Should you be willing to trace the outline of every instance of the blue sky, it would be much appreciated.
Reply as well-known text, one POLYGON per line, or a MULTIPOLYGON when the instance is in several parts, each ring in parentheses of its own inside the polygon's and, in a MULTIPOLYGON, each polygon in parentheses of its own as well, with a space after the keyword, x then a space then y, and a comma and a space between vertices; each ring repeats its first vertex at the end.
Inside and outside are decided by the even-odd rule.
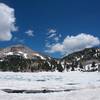
POLYGON ((55 57, 59 57, 65 54, 66 53, 70 53, 89 47, 99 46, 100 44, 100 1, 98 0, 0 0, 0 3, 5 5, 1 5, 0 14, 4 16, 4 17, 1 16, 0 18, 5 20, 10 18, 14 20, 13 21, 9 21, 9 26, 7 23, 8 19, 7 21, 0 21, 0 37, 1 35, 0 42, 0 47, 5 47, 10 45, 19 44, 24 44, 32 48, 32 49, 40 52, 49 54, 55 57), (4 13, 4 9, 8 9, 10 12, 5 15, 4 13), (5 32, 4 26, 5 27, 7 27, 7 31, 5 32), (6 36, 8 33, 10 38, 6 37, 6 36), (12 9, 14 10, 12 12, 11 8, 12 9), (12 15, 14 16, 9 16, 12 15), (4 35, 5 37, 2 36, 4 35))

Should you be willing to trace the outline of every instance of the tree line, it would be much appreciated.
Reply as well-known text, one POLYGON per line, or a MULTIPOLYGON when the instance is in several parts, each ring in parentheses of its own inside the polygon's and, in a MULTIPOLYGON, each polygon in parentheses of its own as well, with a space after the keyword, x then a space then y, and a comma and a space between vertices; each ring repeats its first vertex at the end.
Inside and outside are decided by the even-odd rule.
MULTIPOLYGON (((0 61, 0 70, 3 71, 7 71, 22 72, 29 72, 44 71, 52 71, 52 72, 56 70, 60 72, 65 71, 63 70, 70 71, 68 70, 73 71, 75 71, 75 69, 80 68, 80 70, 83 70, 84 68, 82 64, 82 63, 75 61, 74 60, 71 64, 67 64, 65 61, 63 65, 62 62, 54 59, 49 60, 45 60, 37 59, 38 60, 32 59, 26 59, 21 56, 17 55, 10 55, 6 57, 5 57, 3 61, 0 61)), ((92 67, 95 67, 95 62, 93 62, 92 65, 92 67)))

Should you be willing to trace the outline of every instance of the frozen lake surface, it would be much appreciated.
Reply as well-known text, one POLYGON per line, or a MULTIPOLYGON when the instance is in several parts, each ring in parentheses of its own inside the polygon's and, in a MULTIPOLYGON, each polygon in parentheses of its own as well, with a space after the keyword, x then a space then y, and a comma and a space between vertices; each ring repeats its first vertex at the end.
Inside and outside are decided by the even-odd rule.
POLYGON ((24 73, 4 72, 0 72, 0 100, 100 100, 100 94, 99 96, 100 90, 100 73, 98 72, 62 72, 64 73, 56 72, 48 72, 30 73, 24 73), (20 93, 8 93, 4 91, 2 91, 6 89, 9 90, 20 90, 31 91, 38 91, 35 93, 31 93, 33 92, 28 93, 24 92, 20 93), (41 91, 45 91, 43 90, 48 91, 52 91, 49 93, 50 92, 45 93, 39 92, 41 91))

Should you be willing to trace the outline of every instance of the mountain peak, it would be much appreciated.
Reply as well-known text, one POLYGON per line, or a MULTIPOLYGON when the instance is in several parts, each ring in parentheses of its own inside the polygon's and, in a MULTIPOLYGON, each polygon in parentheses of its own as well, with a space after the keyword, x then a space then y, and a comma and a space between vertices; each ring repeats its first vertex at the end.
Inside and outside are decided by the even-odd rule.
POLYGON ((20 55, 24 57, 25 58, 31 59, 35 57, 36 58, 40 59, 45 60, 48 58, 47 56, 43 55, 40 53, 36 51, 34 51, 30 48, 25 45, 21 44, 16 44, 18 45, 14 45, 4 48, 5 49, 1 49, 0 54, 0 58, 4 57, 8 55, 20 55))

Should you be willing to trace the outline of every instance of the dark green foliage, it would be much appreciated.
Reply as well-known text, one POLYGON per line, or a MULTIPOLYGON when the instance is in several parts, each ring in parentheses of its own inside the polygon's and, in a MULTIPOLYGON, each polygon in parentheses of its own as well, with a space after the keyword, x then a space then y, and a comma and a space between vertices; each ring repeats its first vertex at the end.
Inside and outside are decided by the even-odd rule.
POLYGON ((75 64, 76 63, 72 62, 71 69, 71 71, 75 71, 75 64))
POLYGON ((66 68, 67 72, 70 68, 70 65, 67 64, 65 68, 66 68))
POLYGON ((57 69, 60 73, 61 72, 65 69, 60 65, 62 64, 57 64, 57 69))
POLYGON ((92 62, 92 66, 90 67, 94 67, 93 68, 97 66, 95 64, 97 63, 93 62, 92 62))
POLYGON ((35 59, 26 59, 21 56, 15 55, 11 55, 6 57, 5 56, 4 61, 0 62, 0 70, 5 71, 11 71, 18 72, 16 71, 24 72, 29 71, 33 72, 38 71, 53 71, 56 67, 55 68, 56 64, 55 66, 56 62, 53 60, 51 61, 38 59, 34 60, 35 59))
POLYGON ((79 65, 79 68, 83 69, 83 66, 81 62, 79 65))
POLYGON ((49 65, 46 61, 44 64, 44 70, 46 71, 50 71, 52 69, 50 65, 49 67, 49 65))
POLYGON ((20 71, 24 71, 24 68, 25 70, 28 64, 29 64, 27 59, 22 58, 24 57, 13 55, 9 56, 7 56, 4 61, 0 62, 0 69, 3 71, 14 71, 15 72, 20 71))

